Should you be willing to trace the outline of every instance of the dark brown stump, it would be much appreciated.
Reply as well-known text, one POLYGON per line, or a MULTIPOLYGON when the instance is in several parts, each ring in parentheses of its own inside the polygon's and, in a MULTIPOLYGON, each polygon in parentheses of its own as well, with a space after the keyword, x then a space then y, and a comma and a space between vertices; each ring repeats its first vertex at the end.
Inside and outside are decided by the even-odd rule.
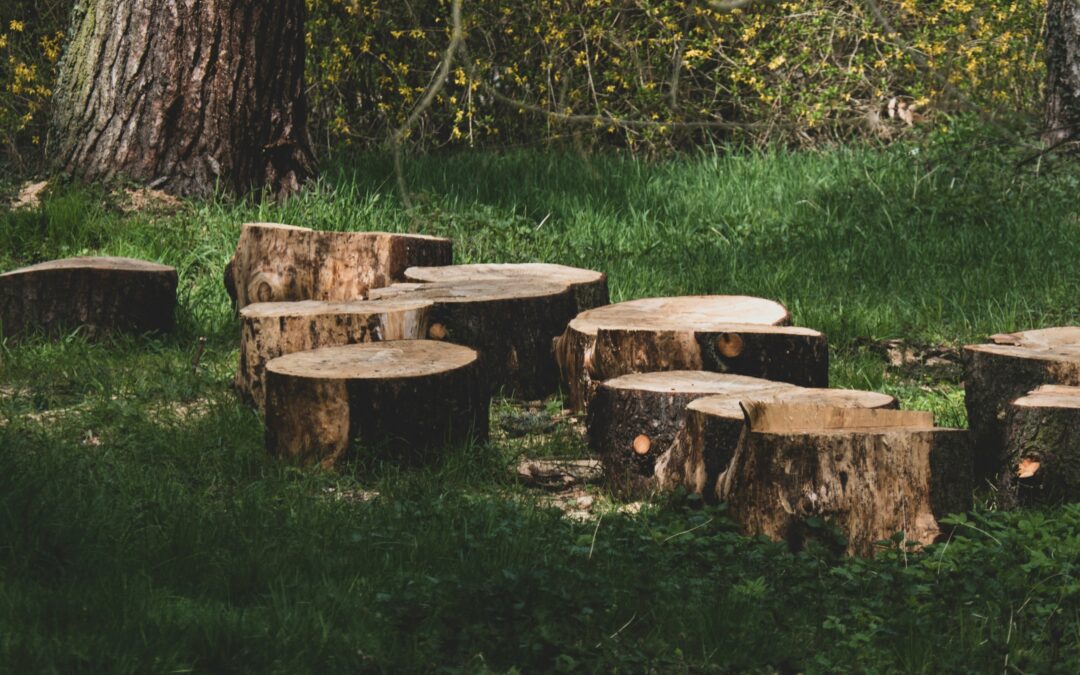
POLYGON ((426 283, 440 282, 447 283, 465 283, 495 281, 512 282, 521 280, 538 281, 570 286, 574 295, 578 312, 609 304, 607 277, 601 272, 548 263, 518 263, 514 264, 482 264, 450 265, 435 267, 413 267, 405 270, 406 281, 426 283))
POLYGON ((480 352, 484 370, 494 389, 527 400, 539 399, 556 392, 558 384, 557 370, 551 350, 552 339, 562 332, 576 311, 572 290, 566 285, 524 280, 508 281, 491 280, 487 282, 453 283, 403 283, 372 291, 371 298, 376 299, 419 300, 431 302, 428 337, 468 346, 480 352))
POLYGON ((15 338, 37 331, 54 335, 62 331, 79 328, 90 338, 114 331, 141 332, 168 332, 174 329, 178 277, 175 268, 146 261, 117 257, 79 257, 47 262, 16 270, 0 275, 0 333, 9 338, 15 338))
POLYGON ((330 347, 290 354, 270 361, 266 368, 266 448, 271 455, 292 458, 304 464, 318 463, 329 468, 347 457, 351 440, 358 439, 365 447, 375 448, 406 463, 430 458, 447 445, 487 439, 490 392, 481 374, 477 353, 467 347, 426 340, 408 340, 330 347))
POLYGON ((1080 327, 1060 327, 991 336, 991 344, 966 345, 965 401, 976 454, 976 473, 981 480, 995 481, 996 477, 1009 470, 1005 426, 1010 403, 1045 384, 1080 385, 1080 327))
POLYGON ((748 424, 719 490, 729 515, 746 533, 788 542, 793 550, 801 550, 817 530, 808 521, 812 518, 838 527, 846 538, 846 553, 872 557, 876 543, 902 531, 906 541, 922 545, 932 543, 940 533, 938 518, 970 508, 973 483, 968 432, 934 427, 931 413, 888 410, 872 410, 755 402, 743 404, 748 424))
POLYGON ((717 501, 717 487, 733 456, 746 420, 739 402, 752 401, 815 405, 842 408, 891 409, 899 407, 895 397, 875 392, 837 389, 819 389, 774 385, 772 389, 759 391, 735 392, 699 398, 688 404, 685 417, 667 451, 657 459, 655 472, 657 489, 670 490, 680 487, 691 493, 700 494, 710 503, 717 501))
POLYGON ((429 236, 372 232, 331 232, 271 223, 248 223, 243 226, 237 248, 225 271, 225 286, 238 310, 253 302, 277 302, 310 300, 347 301, 365 299, 370 289, 386 286, 402 279, 406 268, 417 265, 443 265, 452 262, 452 245, 449 239, 429 236))
POLYGON ((264 407, 264 375, 266 362, 284 355, 324 347, 390 340, 420 339, 427 337, 430 301, 391 300, 342 302, 308 301, 252 304, 240 310, 241 326, 240 360, 234 383, 241 397, 257 406, 261 411, 264 407))
POLYGON ((1021 506, 1080 501, 1080 387, 1045 385, 1018 399, 1011 405, 1006 428, 1007 467, 998 477, 997 503, 999 508, 1006 509, 1021 506))

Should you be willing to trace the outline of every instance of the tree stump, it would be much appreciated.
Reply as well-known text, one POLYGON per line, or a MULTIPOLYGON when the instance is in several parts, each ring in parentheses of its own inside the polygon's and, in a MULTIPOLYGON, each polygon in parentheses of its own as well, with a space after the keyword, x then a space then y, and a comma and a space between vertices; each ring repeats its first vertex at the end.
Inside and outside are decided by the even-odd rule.
POLYGON ((411 267, 404 272, 407 281, 427 283, 437 282, 462 283, 494 281, 507 281, 528 280, 564 284, 570 287, 574 295, 578 313, 609 304, 607 276, 601 272, 548 263, 520 263, 516 264, 484 264, 450 265, 434 267, 411 267))
POLYGON ((1011 403, 1006 430, 1007 468, 999 475, 997 498, 999 508, 1005 509, 1021 506, 1056 503, 1080 500, 1080 387, 1045 385, 1011 403))
POLYGON ((933 542, 940 533, 938 518, 970 508, 973 484, 971 451, 967 431, 933 427, 932 413, 826 407, 781 403, 745 402, 746 427, 721 486, 720 495, 728 505, 728 514, 746 533, 786 541, 794 551, 801 550, 820 528, 816 523, 831 523, 845 533, 847 554, 873 556, 875 543, 902 531, 907 541, 923 545, 933 542))
POLYGON ((16 338, 35 331, 51 334, 79 327, 89 338, 113 331, 144 332, 169 332, 174 328, 178 277, 175 268, 146 261, 120 257, 78 257, 47 262, 0 274, 0 333, 9 338, 16 338))
POLYGON ((660 372, 628 374, 599 384, 588 409, 587 424, 589 447, 602 459, 606 482, 623 496, 641 497, 655 488, 654 465, 667 451, 683 421, 688 404, 703 397, 721 395, 737 400, 762 396, 770 392, 793 389, 792 385, 750 377, 701 371, 666 371, 660 372))
POLYGON ((428 312, 432 305, 425 300, 389 300, 340 302, 309 301, 251 304, 241 310, 241 334, 239 367, 234 382, 236 389, 243 399, 264 410, 264 375, 266 362, 284 355, 323 347, 389 340, 419 339, 427 336, 428 312))
POLYGON ((827 386, 828 364, 827 343, 823 335, 810 329, 786 327, 790 317, 783 306, 772 301, 744 296, 688 296, 684 297, 641 299, 598 308, 581 313, 571 322, 554 346, 563 380, 567 387, 569 407, 579 412, 586 409, 596 383, 630 373, 675 370, 702 370, 759 377, 805 386, 827 386))
POLYGON ((452 242, 448 239, 430 236, 371 232, 331 232, 271 223, 248 223, 243 226, 236 250, 225 271, 225 286, 238 311, 253 302, 276 302, 309 300, 348 301, 364 299, 371 288, 379 288, 401 280, 407 267, 419 265, 445 265, 452 261, 452 242))
POLYGON ((318 463, 329 468, 347 457, 351 439, 357 439, 368 448, 377 448, 406 463, 428 459, 446 445, 487 439, 490 394, 476 352, 466 347, 428 340, 403 340, 330 347, 290 354, 270 361, 266 367, 266 448, 271 455, 289 457, 305 464, 318 463))
POLYGON ((756 391, 739 391, 699 398, 688 404, 684 418, 667 450, 657 458, 655 471, 657 489, 670 490, 682 487, 688 492, 702 495, 708 503, 718 502, 717 489, 736 449, 746 420, 739 402, 749 401, 815 405, 837 408, 894 409, 899 405, 894 397, 876 392, 836 389, 814 389, 771 383, 773 388, 756 391))
POLYGON ((487 282, 403 283, 372 291, 372 299, 422 300, 431 302, 428 337, 471 347, 480 353, 483 368, 495 391, 500 390, 527 400, 539 399, 555 392, 558 386, 558 373, 551 350, 552 341, 566 326, 575 313, 575 299, 570 287, 563 284, 521 280, 492 280, 487 282))
POLYGON ((1080 385, 1080 327, 1059 327, 991 336, 991 344, 966 345, 965 402, 976 451, 976 474, 982 480, 993 480, 1004 472, 1010 470, 1006 445, 1005 426, 1010 404, 1043 384, 1080 385))

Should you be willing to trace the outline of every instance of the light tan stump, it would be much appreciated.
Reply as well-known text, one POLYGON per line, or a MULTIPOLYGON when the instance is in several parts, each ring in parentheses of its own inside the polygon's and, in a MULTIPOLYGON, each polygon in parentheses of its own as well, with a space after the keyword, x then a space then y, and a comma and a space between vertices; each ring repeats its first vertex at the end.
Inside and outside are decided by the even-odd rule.
POLYGON ((225 271, 225 287, 238 310, 254 302, 275 302, 308 300, 345 301, 364 299, 371 288, 382 287, 401 280, 407 268, 416 265, 432 266, 449 264, 452 259, 452 245, 449 239, 431 236, 372 232, 332 232, 272 223, 248 223, 243 226, 236 250, 225 271))
POLYGON ((271 455, 290 457, 304 464, 319 463, 329 467, 346 458, 351 440, 358 439, 367 449, 377 449, 405 463, 427 459, 449 444, 487 439, 490 392, 482 377, 476 352, 466 347, 427 340, 408 340, 358 344, 293 353, 270 361, 266 367, 266 448, 271 455))
POLYGON ((731 517, 746 533, 788 542, 793 550, 801 550, 816 531, 807 521, 812 518, 837 526, 846 537, 846 553, 872 557, 876 543, 902 531, 906 540, 921 545, 932 543, 941 532, 938 519, 949 513, 966 511, 972 503, 972 458, 967 431, 934 427, 931 413, 888 410, 874 410, 753 402, 743 404, 748 424, 719 490, 731 517))
POLYGON ((998 477, 997 503, 999 508, 1006 509, 1016 506, 1080 501, 1080 387, 1045 385, 1016 400, 1010 407, 1006 429, 1006 468, 998 477))
POLYGON ((980 479, 993 481, 1009 469, 1005 433, 1006 418, 1012 402, 1044 384, 1080 385, 1080 327, 1060 327, 991 336, 991 344, 966 345, 965 398, 969 423, 976 451, 976 471, 980 479))
POLYGON ((309 301, 251 304, 240 311, 241 325, 240 360, 234 383, 239 395, 262 410, 264 406, 263 380, 266 363, 279 356, 323 347, 389 340, 417 339, 426 338, 428 330, 428 312, 432 304, 426 301, 389 299, 374 301, 359 300, 347 302, 309 301))
POLYGON ((428 337, 468 346, 480 352, 485 373, 494 388, 524 399, 538 399, 556 392, 558 384, 557 370, 551 350, 552 341, 566 326, 575 311, 574 295, 568 285, 526 280, 493 280, 484 282, 403 283, 372 291, 372 299, 420 300, 431 302, 428 337))
POLYGON ((568 285, 575 296, 577 313, 609 304, 607 277, 601 272, 548 263, 511 263, 507 264, 473 264, 430 267, 413 267, 405 270, 406 281, 428 283, 436 282, 463 283, 497 281, 511 282, 521 280, 537 281, 568 285))
POLYGON ((739 402, 748 400, 796 404, 807 404, 840 408, 893 409, 899 407, 895 397, 875 392, 838 389, 820 389, 775 385, 769 390, 742 392, 738 391, 698 398, 687 405, 685 417, 667 451, 658 457, 656 464, 656 487, 665 491, 681 487, 691 493, 701 494, 709 502, 717 501, 717 487, 733 456, 744 426, 744 415, 739 402))
POLYGON ((0 274, 0 334, 13 339, 37 331, 49 334, 79 328, 91 338, 113 331, 140 332, 168 332, 174 329, 178 277, 175 268, 146 261, 120 257, 78 257, 47 262, 0 274))

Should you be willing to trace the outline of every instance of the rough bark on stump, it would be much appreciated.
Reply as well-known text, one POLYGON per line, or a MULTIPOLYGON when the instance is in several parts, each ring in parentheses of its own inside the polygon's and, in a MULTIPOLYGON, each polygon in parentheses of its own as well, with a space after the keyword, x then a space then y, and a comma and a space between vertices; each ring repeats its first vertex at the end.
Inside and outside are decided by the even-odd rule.
POLYGON ((570 287, 574 294, 578 313, 597 307, 609 304, 607 276, 601 272, 548 263, 518 263, 514 264, 483 264, 449 265, 437 267, 415 267, 405 270, 405 277, 408 281, 425 283, 440 282, 460 283, 526 280, 564 284, 570 287))
POLYGON ((490 394, 476 352, 466 347, 428 340, 409 340, 358 344, 293 353, 270 361, 266 368, 266 448, 271 455, 292 458, 304 464, 318 463, 328 468, 347 458, 351 440, 358 439, 365 446, 407 463, 430 458, 446 445, 474 441, 482 442, 487 438, 490 394))
POLYGON ((446 265, 452 261, 452 241, 441 237, 373 232, 347 232, 317 231, 300 227, 269 223, 248 223, 243 226, 236 250, 225 271, 225 286, 238 311, 252 302, 276 302, 309 300, 348 301, 365 299, 371 289, 386 286, 402 279, 406 268, 417 265, 446 265))
POLYGON ((310 301, 251 304, 241 310, 241 334, 239 367, 233 383, 241 397, 257 406, 261 411, 264 407, 264 378, 266 362, 283 355, 324 347, 390 340, 421 339, 427 336, 429 301, 392 300, 339 302, 310 301))
POLYGON ((35 331, 51 334, 79 327, 91 338, 111 331, 148 332, 170 332, 174 327, 178 275, 174 268, 137 259, 113 257, 78 257, 47 262, 16 270, 0 275, 0 333, 7 337, 17 337, 35 331))
POLYGON ((625 375, 599 384, 587 411, 588 445, 602 460, 606 482, 623 496, 641 497, 655 488, 654 465, 668 450, 684 418, 687 405, 703 397, 718 395, 730 396, 735 399, 763 396, 767 393, 795 387, 791 385, 751 377, 700 371, 668 371, 625 375))
MULTIPOLYGON (((777 302, 746 296, 683 296, 667 298, 648 298, 608 305, 583 312, 571 321, 554 345, 562 381, 567 386, 567 406, 578 412, 585 412, 596 383, 630 373, 666 370, 721 370, 708 365, 718 365, 712 344, 703 350, 698 343, 697 332, 721 334, 734 324, 771 325, 786 325, 790 322, 787 310, 777 302), (631 352, 622 352, 619 347, 623 335, 638 333, 655 336, 644 353, 637 347, 631 352), (601 344, 599 338, 603 332, 614 333, 601 344)), ((761 373, 730 369, 722 371, 757 377, 761 373)), ((725 350, 732 354, 736 343, 732 340, 725 350)), ((642 342, 635 334, 630 340, 636 345, 642 342)))
POLYGON ((70 37, 62 60, 52 108, 58 142, 57 160, 62 169, 92 181, 123 176, 177 194, 206 197, 223 188, 240 194, 266 185, 275 193, 290 193, 314 173, 314 162, 306 130, 307 113, 304 89, 305 44, 303 0, 264 2, 233 0, 177 3, 170 0, 82 0, 76 3, 70 37))
POLYGON ((728 514, 749 535, 763 535, 786 542, 795 550, 801 550, 816 531, 808 521, 813 518, 840 528, 846 539, 847 554, 873 556, 876 543, 902 531, 907 541, 925 545, 933 542, 941 532, 938 521, 942 516, 970 508, 972 484, 970 439, 964 430, 934 428, 931 413, 888 410, 845 409, 791 404, 750 402, 743 404, 747 424, 721 488, 721 497, 728 503, 728 514))
POLYGON ((492 281, 485 282, 455 283, 403 283, 372 291, 372 299, 426 300, 434 303, 430 313, 428 337, 465 345, 478 351, 494 391, 500 390, 526 400, 539 399, 556 392, 558 384, 557 370, 551 350, 552 341, 566 326, 575 313, 574 295, 568 286, 534 281, 492 281))
POLYGON ((1080 387, 1045 385, 1011 404, 1006 431, 1007 466, 998 479, 997 503, 999 508, 1006 509, 1020 506, 1080 501, 1080 387))
POLYGON ((739 403, 746 401, 804 404, 840 408, 892 409, 899 407, 895 397, 875 392, 837 389, 804 388, 774 385, 771 390, 741 392, 703 397, 688 404, 685 417, 667 451, 657 459, 655 472, 657 489, 670 490, 682 487, 690 493, 700 494, 710 503, 718 500, 717 491, 719 483, 733 456, 744 426, 745 417, 739 403))
POLYGON ((1008 469, 1005 433, 1006 417, 1011 403, 1044 384, 1080 385, 1080 327, 1060 327, 991 336, 991 344, 970 345, 965 347, 965 401, 976 454, 976 473, 981 480, 992 480, 1008 469))

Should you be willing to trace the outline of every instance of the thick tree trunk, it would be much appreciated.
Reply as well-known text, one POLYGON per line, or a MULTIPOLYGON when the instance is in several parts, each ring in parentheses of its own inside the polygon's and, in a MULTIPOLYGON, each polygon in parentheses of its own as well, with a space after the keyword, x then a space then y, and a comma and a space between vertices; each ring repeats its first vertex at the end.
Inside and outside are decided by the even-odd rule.
POLYGON ((1075 0, 1049 0, 1047 7, 1046 38, 1045 56, 1047 68, 1046 110, 1044 140, 1052 145, 1077 138, 1080 133, 1080 3, 1075 0))
POLYGON ((1049 504, 1080 500, 1080 387, 1045 385, 1011 404, 1006 428, 1007 456, 1004 469, 998 479, 997 503, 999 508, 1006 509, 1020 505, 1049 504))
POLYGON ((57 160, 62 169, 90 181, 123 176, 176 194, 206 196, 220 188, 241 194, 264 185, 279 194, 291 192, 314 173, 314 163, 306 130, 306 104, 303 85, 305 55, 304 0, 185 0, 80 0, 75 9, 70 41, 60 67, 53 110, 59 139, 57 160))

